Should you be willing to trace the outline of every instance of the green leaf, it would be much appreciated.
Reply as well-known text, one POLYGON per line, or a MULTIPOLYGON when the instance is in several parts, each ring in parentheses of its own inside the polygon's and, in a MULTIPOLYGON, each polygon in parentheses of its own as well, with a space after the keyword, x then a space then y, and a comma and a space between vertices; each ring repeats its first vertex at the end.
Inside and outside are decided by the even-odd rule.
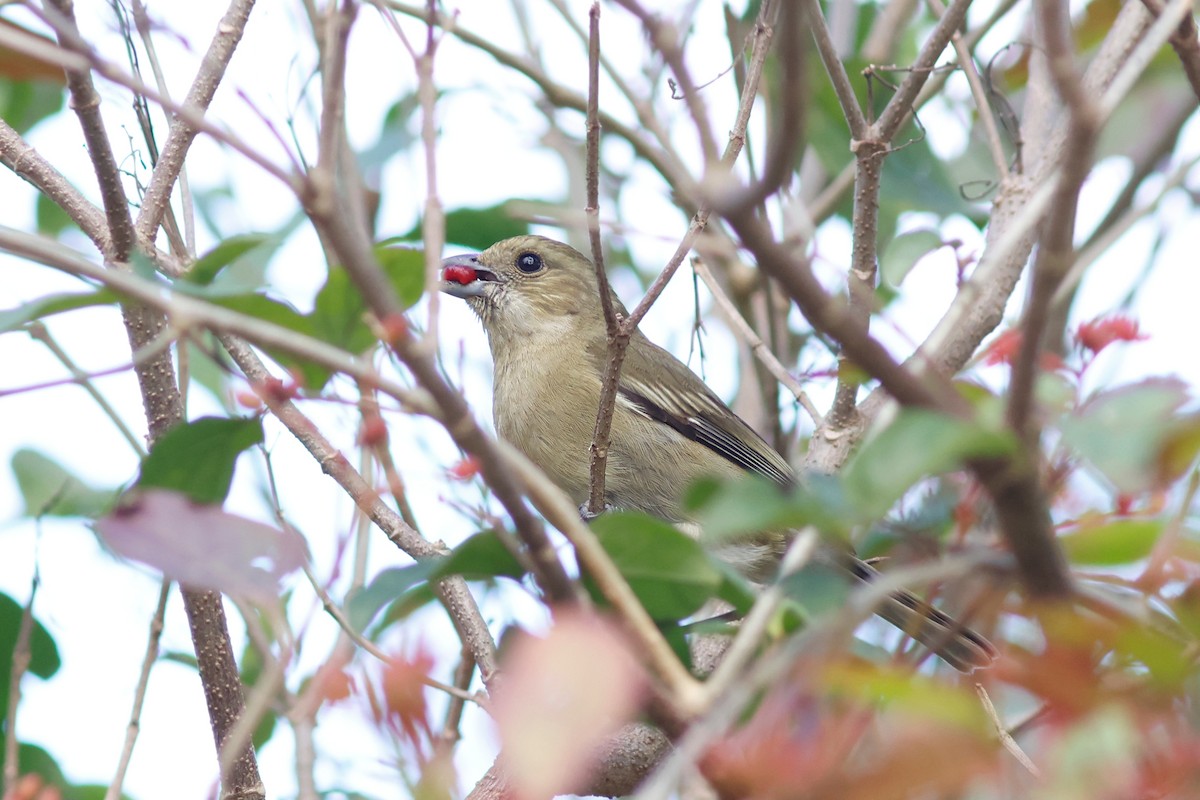
POLYGON ((811 617, 843 607, 850 593, 850 585, 845 572, 828 565, 811 561, 799 570, 783 579, 780 585, 788 597, 800 605, 811 617))
POLYGON ((854 508, 848 507, 839 479, 829 476, 813 475, 801 486, 786 492, 773 482, 761 476, 749 474, 738 479, 722 483, 714 480, 698 480, 685 497, 685 507, 693 512, 702 530, 705 543, 712 546, 758 533, 798 528, 808 524, 816 525, 828 534, 842 535, 856 518, 854 508))
POLYGON ((384 272, 387 276, 404 308, 409 308, 421 298, 425 283, 424 250, 381 244, 375 247, 375 254, 384 272))
POLYGON ((887 512, 902 495, 923 477, 957 469, 967 458, 994 456, 1012 452, 1015 445, 1010 435, 968 422, 951 418, 922 409, 903 409, 888 427, 866 443, 846 468, 844 481, 851 505, 867 518, 879 516, 887 512))
POLYGON ((263 441, 262 423, 259 418, 226 418, 206 417, 175 426, 157 441, 142 464, 138 484, 140 488, 156 487, 181 492, 194 502, 202 504, 220 504, 229 492, 237 457, 242 451, 263 441))
POLYGON ((935 231, 927 229, 921 229, 908 232, 895 237, 884 249, 880 262, 880 268, 884 279, 893 286, 899 286, 907 275, 919 260, 929 253, 941 247, 943 243, 941 236, 935 231))
MULTIPOLYGON (((481 208, 458 208, 447 213, 445 220, 445 239, 448 244, 460 245, 476 251, 481 251, 502 240, 516 236, 528 234, 531 230, 528 222, 514 218, 510 209, 515 201, 511 200, 493 206, 481 208)), ((423 236, 423 224, 419 221, 415 227, 399 238, 409 241, 420 241, 423 236)))
POLYGON ((0 312, 0 331, 14 330, 35 319, 41 319, 55 314, 86 307, 114 304, 118 299, 115 293, 105 288, 85 293, 67 293, 48 295, 25 303, 20 306, 0 312))
MULTIPOLYGON (((275 324, 308 336, 315 336, 311 317, 302 314, 288 304, 260 294, 247 294, 212 298, 211 302, 234 311, 275 324)), ((271 347, 265 349, 273 359, 293 372, 302 383, 303 388, 311 392, 319 392, 330 378, 331 372, 322 366, 277 348, 271 347)))
POLYGON ((1189 398, 1188 386, 1176 379, 1152 379, 1103 393, 1088 401, 1075 415, 1064 418, 1059 424, 1064 441, 1095 467, 1122 492, 1135 493, 1154 488, 1160 480, 1159 458, 1173 431, 1182 422, 1178 410, 1189 398))
POLYGON ((65 211, 45 194, 38 193, 35 203, 35 216, 38 233, 54 237, 66 230, 75 227, 75 223, 65 211))
POLYGON ((112 503, 116 495, 116 489, 98 489, 89 486, 55 461, 41 453, 30 449, 20 449, 12 457, 11 466, 24 502, 23 516, 34 518, 45 516, 62 516, 97 517, 112 503))
POLYGON ((428 580, 442 564, 441 560, 429 559, 408 566, 385 569, 374 577, 369 584, 350 598, 346 606, 349 620, 354 629, 361 632, 365 630, 384 607, 401 597, 415 586, 428 580))
POLYGON ((313 334, 325 342, 353 353, 360 353, 377 340, 364 321, 366 306, 361 296, 344 269, 331 266, 325 283, 316 296, 313 310, 310 316, 313 334))
POLYGON ((263 233, 236 235, 222 241, 198 259, 188 271, 183 280, 197 286, 210 286, 224 268, 237 264, 243 264, 245 269, 255 272, 259 280, 253 282, 252 286, 239 288, 234 294, 239 294, 256 289, 261 285, 267 261, 280 244, 275 234, 263 233), (256 257, 248 260, 244 257, 257 250, 256 257))
POLYGON ((358 154, 359 167, 363 172, 370 173, 376 172, 389 160, 412 146, 417 140, 417 136, 410 129, 413 118, 419 109, 420 102, 416 92, 409 92, 401 97, 388 108, 383 121, 376 142, 358 154))
POLYGON ((1123 518, 1100 524, 1086 524, 1057 538, 1072 563, 1079 564, 1109 566, 1132 563, 1148 556, 1165 528, 1163 520, 1123 518))
POLYGON ((796 517, 788 497, 778 485, 761 476, 749 474, 745 477, 725 483, 707 479, 697 482, 685 498, 685 506, 699 512, 698 519, 706 541, 715 544, 742 536, 767 530, 789 527, 796 517))
MULTIPOLYGON (((22 606, 6 594, 0 593, 0 718, 7 714, 14 652, 24 611, 22 606)), ((28 672, 42 679, 53 677, 62 664, 54 639, 42 624, 34 617, 30 631, 28 672)))
POLYGON ((480 580, 498 577, 521 578, 525 572, 517 560, 503 543, 495 531, 487 530, 471 536, 454 549, 449 557, 441 561, 433 571, 430 578, 434 580, 443 578, 450 575, 460 575, 469 580, 480 580))
MULTIPOLYGON (((62 81, 28 80, 17 81, 2 79, 0 83, 0 117, 19 133, 24 134, 37 123, 61 110, 63 106, 64 95, 62 81)), ((27 62, 31 60, 26 56, 15 54, 16 58, 22 59, 27 62)))
MULTIPOLYGON (((700 544, 664 521, 636 512, 616 512, 603 515, 591 523, 598 539, 651 617, 657 620, 678 620, 696 612, 705 602, 716 594, 723 581, 722 573, 712 562, 700 544)), ((592 581, 585 575, 585 583, 594 596, 600 597, 592 581)))

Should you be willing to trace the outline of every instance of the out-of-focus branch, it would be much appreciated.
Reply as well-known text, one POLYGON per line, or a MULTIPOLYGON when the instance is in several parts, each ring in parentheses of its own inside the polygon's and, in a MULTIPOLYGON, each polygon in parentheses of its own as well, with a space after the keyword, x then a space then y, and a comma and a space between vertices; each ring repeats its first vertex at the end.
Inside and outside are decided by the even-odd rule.
POLYGON ((619 5, 638 18, 646 32, 652 48, 659 53, 670 68, 678 84, 678 95, 672 95, 685 101, 698 137, 706 170, 715 164, 718 158, 716 141, 713 135, 706 105, 703 97, 685 64, 678 30, 673 24, 667 23, 647 10, 636 0, 615 0, 619 5))
MULTIPOLYGON (((484 36, 464 29, 451 15, 441 13, 433 20, 439 27, 466 43, 488 54, 503 66, 523 75, 535 83, 551 105, 586 113, 587 105, 586 96, 556 82, 529 60, 504 50, 484 36)), ((692 182, 683 165, 674 154, 651 144, 635 128, 625 124, 615 117, 602 111, 600 117, 602 129, 618 136, 629 143, 639 157, 645 159, 673 186, 691 187, 692 182)), ((430 16, 426 8, 397 0, 376 0, 404 15, 428 21, 430 16)))
MULTIPOLYGON (((6 45, 21 53, 29 54, 68 69, 84 69, 89 66, 94 73, 141 96, 148 98, 200 131, 227 145, 293 190, 298 190, 300 183, 296 173, 278 165, 232 132, 210 122, 202 113, 184 104, 175 102, 141 80, 127 73, 114 63, 102 57, 84 40, 64 27, 61 13, 43 13, 44 20, 61 36, 61 47, 46 52, 42 39, 8 26, 0 26, 0 44, 6 45)), ((286 152, 292 163, 293 171, 297 166, 291 152, 286 152)), ((47 7, 46 12, 54 11, 47 7)))
POLYGON ((765 365, 775 379, 789 390, 817 425, 821 424, 822 416, 794 376, 790 374, 744 318, 716 280, 706 263, 698 257, 692 259, 692 266, 696 273, 709 289, 718 308, 722 311, 734 333, 746 343, 755 357, 765 365))
MULTIPOLYGON (((1184 15, 1176 30, 1168 40, 1179 58, 1185 74, 1194 94, 1200 100, 1200 42, 1197 35, 1197 27, 1193 14, 1189 13, 1184 15)), ((1163 3, 1159 0, 1141 0, 1147 9, 1157 17, 1163 13, 1163 3)))
POLYGON ((1013 366, 1008 396, 1007 416, 1009 424, 1028 448, 1028 457, 1034 459, 1041 432, 1032 414, 1034 384, 1053 295, 1070 268, 1074 255, 1075 216, 1080 190, 1090 168, 1101 122, 1097 109, 1087 93, 1075 64, 1068 8, 1052 0, 1039 0, 1036 6, 1051 79, 1067 113, 1067 140, 1070 144, 1061 162, 1060 174, 1041 236, 1028 297, 1021 321, 1022 341, 1013 366))

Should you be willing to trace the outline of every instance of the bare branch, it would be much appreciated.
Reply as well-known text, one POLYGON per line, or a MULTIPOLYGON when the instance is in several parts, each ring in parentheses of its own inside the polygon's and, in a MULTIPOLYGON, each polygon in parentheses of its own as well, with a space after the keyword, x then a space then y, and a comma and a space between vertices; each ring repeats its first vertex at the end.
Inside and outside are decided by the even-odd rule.
MULTIPOLYGON (((67 81, 72 100, 71 105, 79 120, 99 186, 112 246, 105 254, 111 261, 126 262, 135 245, 136 238, 126 196, 117 165, 100 111, 100 100, 88 69, 67 69, 67 81)), ((58 13, 60 26, 56 28, 61 46, 80 38, 74 17, 72 0, 50 0, 50 4, 58 13)))
MULTIPOLYGON (((211 102, 244 31, 255 0, 233 0, 218 24, 202 59, 200 67, 183 102, 184 106, 202 115, 211 102)), ((172 120, 170 129, 143 199, 136 225, 140 237, 152 238, 169 204, 171 190, 182 169, 186 155, 199 130, 183 117, 177 114, 172 120)))

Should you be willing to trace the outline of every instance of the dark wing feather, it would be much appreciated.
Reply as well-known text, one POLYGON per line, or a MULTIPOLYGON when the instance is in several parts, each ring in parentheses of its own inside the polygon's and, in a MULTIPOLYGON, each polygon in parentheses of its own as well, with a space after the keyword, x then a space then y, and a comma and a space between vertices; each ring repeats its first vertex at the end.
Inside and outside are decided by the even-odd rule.
POLYGON ((632 339, 617 392, 636 410, 651 419, 669 426, 684 436, 706 447, 744 469, 764 476, 784 486, 794 483, 794 476, 788 463, 751 428, 737 416, 684 364, 640 335, 632 339), (651 357, 654 350, 659 351, 656 358, 651 357))

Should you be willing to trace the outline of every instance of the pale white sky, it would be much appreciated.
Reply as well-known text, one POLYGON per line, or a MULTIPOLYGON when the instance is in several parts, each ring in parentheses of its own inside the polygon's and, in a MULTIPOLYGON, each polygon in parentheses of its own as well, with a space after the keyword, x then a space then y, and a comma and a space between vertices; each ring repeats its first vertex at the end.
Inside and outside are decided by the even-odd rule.
MULTIPOLYGON (((159 581, 146 570, 114 562, 80 521, 47 520, 39 529, 20 519, 15 483, 5 469, 0 485, 0 590, 24 602, 35 562, 42 578, 35 612, 56 637, 65 667, 50 683, 27 677, 18 725, 21 738, 47 748, 73 781, 108 783, 116 764, 159 581)), ((559 158, 538 148, 544 122, 530 101, 532 86, 498 69, 491 59, 447 37, 439 53, 440 116, 439 191, 444 207, 485 206, 512 197, 561 198, 566 177, 559 158)), ((302 144, 312 153, 311 120, 295 101, 312 63, 297 4, 263 4, 256 9, 212 115, 267 152, 278 153, 278 144, 232 88, 240 88, 280 128, 294 113, 302 144)), ((202 798, 210 793, 215 773, 211 738, 196 675, 190 668, 164 661, 153 672, 138 746, 125 789, 135 798, 202 798)), ((43 451, 97 485, 117 485, 133 477, 138 460, 81 389, 65 387, 1 398, 0 455, 6 463, 21 446, 43 451)), ((1180 373, 1192 386, 1200 382, 1200 367, 1177 346, 1196 337, 1191 300, 1196 294, 1195 255, 1200 235, 1187 204, 1168 202, 1159 215, 1171 225, 1158 269, 1143 283, 1135 313, 1151 340, 1124 354, 1105 354, 1098 378, 1127 380, 1142 374, 1180 373)), ((268 419, 267 438, 289 516, 308 537, 318 575, 329 575, 337 539, 351 529, 352 507, 285 431, 268 419)), ((349 127, 357 145, 371 144, 387 106, 415 86, 411 64, 389 28, 373 10, 363 8, 355 30, 349 68, 349 127)), ((444 433, 420 421, 393 417, 392 441, 427 535, 455 544, 475 527, 449 506, 447 496, 474 501, 478 490, 447 485, 442 470, 458 458, 444 433)), ((385 798, 407 796, 388 763, 393 755, 369 729, 362 704, 324 710, 318 732, 321 788, 344 786, 385 798)), ((229 234, 276 228, 295 212, 288 193, 249 164, 201 137, 193 151, 191 180, 198 189, 232 181, 238 202, 218 205, 218 218, 229 234)), ((953 260, 943 251, 919 264, 907 280, 905 297, 877 330, 898 348, 926 334, 953 294, 953 260)), ((620 216, 641 231, 629 241, 643 266, 664 263, 687 224, 648 171, 637 171, 620 216)), ((181 96, 223 7, 222 3, 151 3, 150 12, 183 41, 165 34, 156 40, 174 93, 181 96)), ((85 370, 110 368, 129 356, 118 314, 110 310, 84 310, 52 319, 51 331, 85 370)), ((1109 309, 1139 275, 1154 231, 1145 224, 1131 232, 1095 269, 1079 300, 1079 316, 1089 317, 1109 309)), ((449 299, 442 303, 441 336, 451 362, 464 342, 466 393, 488 420, 489 370, 483 333, 465 306, 449 299)), ((382 235, 411 228, 425 193, 424 170, 417 150, 391 161, 383 176, 382 235)), ((271 285, 303 309, 325 276, 311 233, 300 232, 272 264, 271 285)), ((63 114, 35 129, 32 142, 94 198, 90 168, 72 114, 63 114)), ((648 335, 686 357, 693 282, 681 274, 643 325, 648 335)), ((583 91, 586 65, 580 49, 555 16, 536 14, 535 33, 556 78, 583 91)), ((7 365, 3 387, 29 384, 63 375, 41 346, 20 334, 0 335, 0 363, 7 365)), ((7 308, 50 292, 77 290, 79 283, 46 269, 0 257, 4 278, 0 307, 7 308)), ((335 633, 302 581, 294 580, 293 617, 299 626, 311 618, 296 680, 322 662, 335 633)), ((517 50, 522 40, 507 3, 459 2, 459 23, 517 50)), ((728 64, 718 3, 704 3, 690 60, 698 75, 715 74, 728 64)), ((445 617, 433 608, 388 643, 397 648, 423 642, 434 649, 445 674, 458 654, 445 617)), ((488 725, 471 712, 459 757, 465 789, 491 763, 495 747, 488 725)), ((294 794, 291 741, 283 729, 259 755, 271 797, 294 794)), ((734 349, 718 321, 708 321, 706 378, 727 398, 737 377, 727 367, 734 349)), ((305 409, 346 452, 352 451, 358 415, 346 406, 308 402, 305 409)), ((243 458, 229 509, 265 518, 257 455, 243 458)), ((105 3, 78 3, 83 32, 115 60, 124 59, 105 3)), ((136 432, 145 428, 133 378, 124 373, 95 381, 136 432)), ((849 229, 836 221, 820 230, 822 269, 832 280, 849 259, 849 229)), ((102 84, 106 118, 118 153, 129 152, 125 129, 135 130, 125 93, 102 84)), ((23 183, 0 170, 6 225, 32 225, 32 194, 23 183)), ((537 604, 518 588, 508 588, 486 604, 489 620, 538 619, 537 604)), ((640 33, 620 10, 604 6, 604 37, 634 49, 642 47, 640 33)), ((1101 165, 1087 186, 1087 199, 1109 197, 1127 168, 1113 161, 1101 165)), ((169 609, 164 651, 191 651, 178 596, 169 609)), ((705 93, 717 127, 732 119, 733 94, 721 80, 705 93)), ((373 537, 371 573, 403 561, 383 537, 373 537)), ((979 249, 979 234, 965 221, 951 221, 945 230, 979 249)), ((190 397, 191 416, 221 412, 200 390, 190 397)), ((582 118, 562 112, 567 128, 582 132, 582 118)), ((585 23, 588 2, 573 0, 568 4, 585 23)), ((636 300, 636 286, 621 282, 626 300, 636 300)), ((1194 124, 1188 136, 1192 153, 1200 149, 1194 124)), ((404 25, 416 42, 424 36, 420 26, 404 25)), ((681 150, 687 156, 695 137, 681 136, 681 150)))

